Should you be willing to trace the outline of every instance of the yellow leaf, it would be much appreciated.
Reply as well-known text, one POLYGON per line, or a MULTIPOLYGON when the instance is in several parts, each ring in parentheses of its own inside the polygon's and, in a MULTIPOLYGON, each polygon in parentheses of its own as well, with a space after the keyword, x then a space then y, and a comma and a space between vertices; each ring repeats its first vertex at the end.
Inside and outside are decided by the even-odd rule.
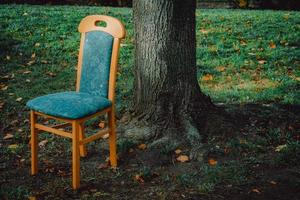
POLYGON ((15 100, 18 102, 22 101, 22 97, 20 97, 15 100))
POLYGON ((146 144, 140 144, 139 146, 138 144, 138 149, 139 149, 143 150, 147 148, 146 144))
POLYGON ((176 158, 176 160, 180 162, 185 162, 189 161, 189 157, 185 155, 181 155, 176 158))
POLYGON ((285 143, 284 145, 280 145, 275 148, 275 152, 279 152, 283 150, 283 149, 287 147, 287 146, 285 143))
POLYGON ((7 134, 3 137, 4 140, 11 139, 15 136, 9 133, 7 134))
POLYGON ((209 165, 214 166, 218 163, 218 161, 214 159, 210 158, 208 161, 209 165))
POLYGON ((12 144, 8 146, 8 149, 13 150, 17 148, 18 146, 18 144, 12 144))
POLYGON ((175 154, 180 154, 182 151, 183 150, 177 149, 175 150, 175 154))
POLYGON ((213 80, 213 75, 209 74, 207 74, 201 78, 203 79, 201 80, 205 81, 209 81, 213 80))

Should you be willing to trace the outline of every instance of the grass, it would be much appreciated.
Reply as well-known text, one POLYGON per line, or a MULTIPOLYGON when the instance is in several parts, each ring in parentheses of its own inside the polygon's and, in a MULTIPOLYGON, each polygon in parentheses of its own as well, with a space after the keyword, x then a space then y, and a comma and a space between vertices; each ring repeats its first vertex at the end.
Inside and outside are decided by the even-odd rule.
MULTIPOLYGON (((132 98, 133 82, 133 35, 132 10, 123 8, 56 6, 0 5, 0 115, 1 119, 0 154, 0 192, 0 198, 21 199, 36 195, 44 199, 67 198, 97 199, 104 197, 119 199, 130 191, 133 198, 138 197, 146 199, 163 199, 171 196, 175 199, 181 199, 185 196, 195 199, 208 199, 208 195, 224 195, 223 192, 231 190, 244 191, 245 196, 249 194, 254 183, 266 188, 263 178, 271 165, 273 174, 266 177, 273 180, 275 174, 281 174, 282 170, 299 166, 299 135, 296 130, 299 119, 292 114, 292 110, 277 110, 268 104, 281 104, 292 106, 300 104, 300 13, 289 11, 197 10, 197 57, 198 79, 203 91, 217 103, 244 105, 250 122, 241 133, 247 133, 247 137, 230 139, 220 142, 211 141, 212 148, 208 157, 212 157, 218 161, 216 166, 191 162, 187 164, 176 163, 175 155, 167 147, 160 152, 173 158, 170 165, 153 169, 143 165, 135 157, 135 152, 140 151, 132 141, 121 138, 118 143, 121 159, 120 170, 112 171, 99 164, 105 162, 105 157, 98 158, 99 142, 88 146, 89 158, 82 160, 82 172, 85 176, 84 186, 82 190, 76 193, 69 190, 69 176, 70 161, 64 157, 70 158, 69 141, 45 134, 41 135, 40 140, 47 140, 46 147, 40 148, 42 174, 32 178, 28 173, 30 165, 28 144, 29 138, 28 110, 25 106, 26 101, 40 95, 75 89, 75 76, 79 43, 78 24, 84 16, 92 14, 104 14, 114 16, 122 20, 127 28, 127 36, 121 48, 117 90, 117 109, 120 117, 126 110, 132 98), (255 110, 246 106, 252 104, 268 105, 255 110), (145 182, 133 179, 137 174, 141 175, 145 182), (11 139, 2 139, 8 134, 14 135, 11 139), (278 152, 274 151, 279 147, 283 148, 278 152)), ((100 144, 101 155, 108 155, 105 145, 100 144)), ((91 121, 89 126, 97 126, 97 121, 91 121)))

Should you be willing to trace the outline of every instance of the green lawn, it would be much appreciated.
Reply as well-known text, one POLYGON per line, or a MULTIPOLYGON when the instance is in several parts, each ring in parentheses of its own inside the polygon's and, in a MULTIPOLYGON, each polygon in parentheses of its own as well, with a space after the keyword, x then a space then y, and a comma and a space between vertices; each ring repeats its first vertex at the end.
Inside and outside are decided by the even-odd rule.
MULTIPOLYGON (((125 8, 115 8, 59 6, 0 5, 0 115, 1 121, 0 126, 0 199, 2 193, 13 199, 20 199, 31 194, 36 194, 53 200, 55 194, 65 193, 65 197, 96 199, 115 192, 110 188, 108 193, 97 193, 94 188, 107 185, 99 185, 100 179, 125 193, 129 192, 127 187, 132 187, 136 195, 141 193, 140 185, 131 179, 136 173, 143 174, 146 181, 144 190, 151 191, 157 184, 162 186, 152 191, 163 199, 172 189, 179 187, 184 188, 196 187, 196 191, 205 195, 227 184, 238 194, 242 186, 233 187, 237 185, 253 184, 248 182, 259 175, 255 166, 264 163, 268 166, 278 165, 283 169, 289 164, 296 165, 300 150, 299 137, 295 134, 297 126, 293 120, 297 118, 289 113, 278 111, 281 117, 269 122, 270 114, 278 115, 267 106, 258 112, 251 113, 251 124, 243 131, 254 137, 249 141, 235 139, 226 144, 221 144, 214 150, 218 156, 222 148, 231 150, 225 154, 230 157, 219 162, 215 168, 205 165, 199 171, 200 182, 193 173, 178 174, 171 176, 166 172, 162 172, 157 183, 151 185, 156 173, 149 173, 146 168, 132 167, 126 156, 118 172, 105 171, 100 176, 94 163, 92 172, 88 173, 91 164, 88 159, 84 161, 86 180, 93 186, 87 186, 90 192, 75 193, 68 190, 70 177, 61 175, 60 170, 53 172, 60 174, 58 178, 54 175, 43 174, 36 179, 29 176, 29 151, 28 146, 29 138, 28 110, 25 106, 26 101, 40 95, 75 89, 76 67, 79 42, 78 24, 83 17, 92 14, 104 14, 119 18, 126 26, 127 36, 122 45, 120 56, 117 90, 117 109, 120 117, 128 107, 128 102, 132 99, 133 77, 133 35, 132 10, 125 8), (286 150, 276 156, 272 156, 279 145, 283 145, 286 150), (42 188, 37 180, 47 183, 42 188), (12 134, 13 138, 3 139, 8 134, 12 134), (7 174, 2 173, 1 170, 6 170, 7 174), (260 117, 258 121, 253 118, 260 117)), ((263 105, 280 104, 291 106, 300 105, 300 12, 284 11, 208 10, 197 10, 197 57, 198 79, 203 91, 211 97, 217 103, 244 105, 257 104, 263 105)), ((60 161, 58 168, 63 171, 69 167, 70 163, 64 164, 65 158, 60 159, 52 152, 62 152, 67 142, 59 143, 54 137, 43 135, 41 140, 48 139, 47 151, 42 149, 43 158, 53 156, 60 161)), ((119 140, 119 150, 124 152, 135 146, 130 141, 119 140)), ((47 169, 53 166, 44 160, 42 165, 47 169)), ((97 160, 95 149, 90 159, 97 160)), ((63 155, 70 157, 70 150, 63 155)), ((184 195, 190 195, 187 191, 184 195)))

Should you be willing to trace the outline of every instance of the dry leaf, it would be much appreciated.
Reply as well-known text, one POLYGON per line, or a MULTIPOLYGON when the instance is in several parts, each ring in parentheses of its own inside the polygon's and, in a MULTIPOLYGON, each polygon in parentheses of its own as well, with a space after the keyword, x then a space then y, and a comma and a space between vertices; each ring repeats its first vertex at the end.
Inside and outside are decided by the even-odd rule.
POLYGON ((138 149, 143 150, 145 150, 147 148, 146 144, 140 144, 139 146, 138 144, 138 149))
POLYGON ((140 175, 135 175, 134 178, 134 180, 138 182, 143 184, 145 182, 142 176, 140 175))
POLYGON ((36 197, 32 196, 31 197, 30 195, 29 200, 36 200, 36 197))
POLYGON ((175 150, 175 154, 180 154, 182 151, 183 150, 177 149, 175 150))
POLYGON ((102 138, 105 139, 109 138, 109 134, 108 133, 104 135, 103 134, 102 138))
POLYGON ((223 66, 219 66, 215 69, 220 72, 221 72, 225 71, 225 67, 223 66))
POLYGON ((24 71, 23 74, 28 74, 32 72, 28 70, 26 71, 24 71))
POLYGON ((22 97, 20 97, 15 100, 18 102, 22 101, 22 97))
POLYGON ((253 190, 252 188, 252 192, 254 192, 258 194, 260 194, 262 192, 258 189, 254 188, 253 190))
POLYGON ((48 142, 47 138, 46 140, 43 140, 40 142, 38 144, 39 147, 44 147, 48 142))
POLYGON ((240 39, 240 43, 242 46, 246 46, 247 44, 247 42, 246 41, 242 39, 241 41, 240 39))
POLYGON ((9 60, 10 60, 10 56, 6 56, 6 59, 9 60))
POLYGON ((265 64, 266 62, 266 60, 258 60, 258 63, 261 64, 265 64))
POLYGON ((189 157, 185 155, 181 155, 176 158, 176 160, 180 162, 185 162, 189 161, 189 157))
POLYGON ((8 146, 8 149, 13 150, 17 148, 18 148, 18 144, 12 144, 8 146))
POLYGON ((35 58, 36 56, 36 54, 34 52, 31 56, 31 58, 35 58))
POLYGON ((273 185, 277 185, 277 182, 275 181, 271 181, 268 183, 271 183, 273 185))
POLYGON ((97 166, 98 169, 105 169, 109 167, 109 162, 105 162, 107 163, 102 163, 97 166))
POLYGON ((33 60, 30 61, 26 64, 29 66, 35 63, 35 61, 33 60))
POLYGON ((209 32, 209 31, 204 29, 200 29, 200 32, 204 34, 208 34, 209 32))
POLYGON ((30 79, 26 79, 25 81, 29 83, 30 81, 31 83, 30 79))
POLYGON ((214 166, 218 163, 218 161, 214 159, 213 160, 212 158, 208 160, 209 165, 214 166))
POLYGON ((35 43, 35 47, 39 47, 40 45, 40 43, 35 43))
POLYGON ((287 146, 285 143, 284 145, 280 145, 275 148, 275 152, 279 152, 283 150, 283 149, 287 147, 287 146))
POLYGON ((3 137, 4 140, 11 139, 15 136, 9 133, 7 134, 3 137))
POLYGON ((49 62, 46 60, 41 60, 42 65, 43 64, 47 64, 49 62))
POLYGON ((277 48, 276 47, 276 44, 272 41, 269 43, 269 47, 273 49, 277 48))
POLYGON ((209 81, 213 80, 213 76, 211 74, 207 74, 201 78, 203 79, 201 80, 205 81, 209 81))
POLYGON ((51 72, 47 72, 46 74, 51 77, 55 77, 57 75, 55 73, 51 72))
POLYGON ((99 121, 101 122, 97 125, 102 129, 105 127, 105 122, 103 121, 99 121))
POLYGON ((0 109, 2 109, 3 108, 5 103, 0 101, 0 109))

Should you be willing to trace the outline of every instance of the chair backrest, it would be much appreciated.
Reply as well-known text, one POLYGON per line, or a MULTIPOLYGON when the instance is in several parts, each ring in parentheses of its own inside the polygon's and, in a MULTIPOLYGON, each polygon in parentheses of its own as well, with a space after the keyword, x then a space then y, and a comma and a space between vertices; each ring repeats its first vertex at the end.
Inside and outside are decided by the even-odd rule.
POLYGON ((125 37, 125 29, 122 23, 117 19, 112 17, 101 15, 93 15, 85 17, 80 23, 78 29, 81 34, 80 48, 79 53, 77 75, 76 91, 85 92, 94 95, 105 97, 114 102, 117 66, 119 49, 120 45, 120 40, 125 37), (98 23, 103 23, 106 24, 102 26, 98 23))

